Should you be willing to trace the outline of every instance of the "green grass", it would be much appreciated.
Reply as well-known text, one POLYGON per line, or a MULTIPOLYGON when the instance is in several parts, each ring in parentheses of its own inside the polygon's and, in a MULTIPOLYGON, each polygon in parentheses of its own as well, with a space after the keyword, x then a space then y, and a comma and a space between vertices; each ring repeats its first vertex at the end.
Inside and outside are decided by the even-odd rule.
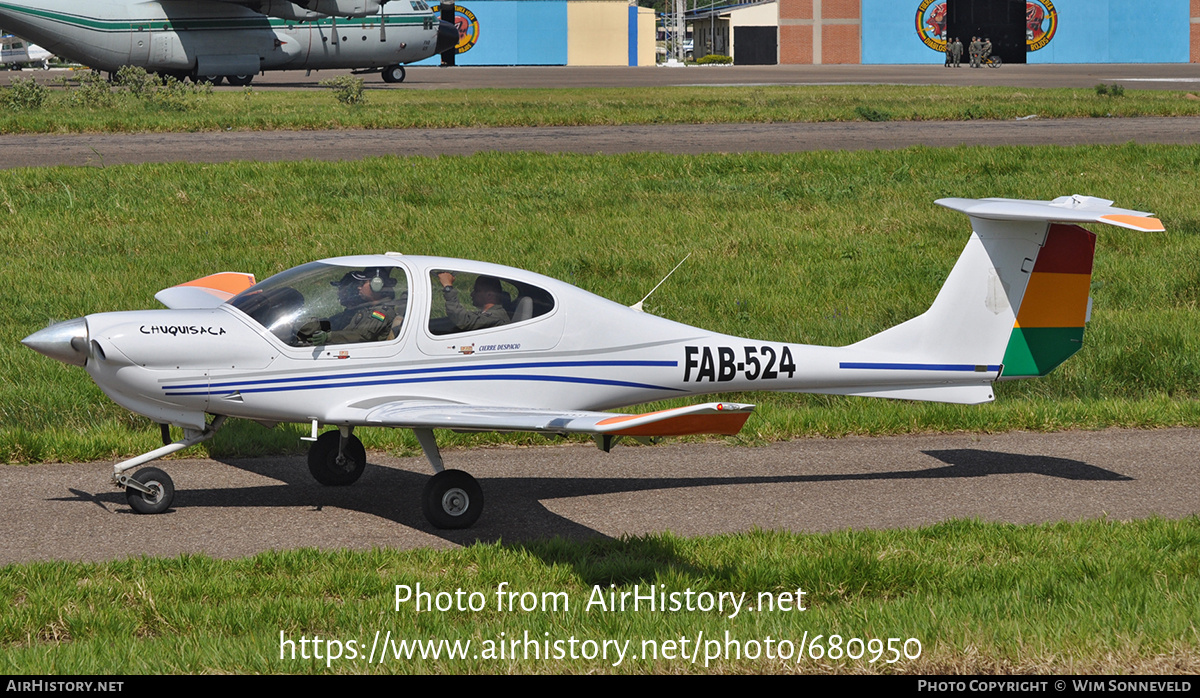
POLYGON ((478 544, 455 550, 287 551, 222 562, 194 554, 169 560, 141 558, 99 564, 41 563, 0 568, 0 669, 7 673, 52 674, 173 673, 968 673, 1176 674, 1200 671, 1200 576, 1200 518, 1182 520, 1104 521, 1020 527, 959 520, 908 531, 853 531, 816 535, 761 531, 687 540, 670 534, 582 543, 553 540, 524 544, 478 544), (596 593, 646 592, 651 584, 657 592, 746 594, 747 604, 802 590, 805 610, 709 611, 677 610, 589 607, 596 593), (588 659, 474 658, 491 641, 526 637, 539 641, 592 640, 630 642, 625 661, 588 659), (470 642, 468 658, 390 658, 382 664, 366 661, 377 631, 397 640, 470 642), (895 662, 828 658, 830 643, 860 653, 848 638, 915 638, 907 657, 895 662), (417 610, 412 601, 396 605, 396 584, 428 592, 475 593, 476 610, 417 610), (510 593, 561 594, 557 611, 497 608, 496 591, 503 582, 510 593), (281 634, 301 652, 301 637, 343 642, 342 660, 292 659, 288 645, 281 660, 281 634), (643 642, 685 639, 703 648, 696 662, 643 656, 643 642), (758 641, 757 657, 704 658, 725 646, 726 635, 739 642, 758 641), (766 638, 793 643, 791 660, 767 659, 766 638), (794 648, 818 635, 818 647, 797 661, 794 648), (362 657, 348 659, 351 639, 362 657))
MULTIPOLYGON (((19 345, 19 339, 49 323, 95 312, 156 307, 155 291, 220 270, 252 271, 262 278, 300 263, 328 256, 389 250, 489 260, 542 272, 623 303, 635 303, 689 251, 694 255, 647 303, 648 312, 720 332, 810 344, 848 344, 921 313, 931 302, 969 235, 967 219, 931 203, 942 196, 1049 198, 1069 192, 1105 196, 1121 206, 1158 212, 1169 232, 1148 234, 1100 226, 1093 292, 1094 310, 1083 350, 1046 379, 1001 384, 994 404, 968 407, 787 394, 725 395, 762 406, 738 440, 749 443, 803 436, 977 430, 1145 427, 1200 424, 1200 278, 1191 261, 1200 257, 1200 207, 1191 190, 1200 169, 1200 147, 1126 145, 1113 147, 912 149, 890 152, 702 156, 485 154, 469 157, 385 158, 346 163, 251 163, 11 170, 0 173, 0 277, 7 292, 0 301, 0 462, 107 459, 154 448, 158 430, 105 399, 83 371, 54 362, 19 345)), ((204 448, 226 455, 297 450, 299 431, 235 423, 204 448)), ((414 454, 418 447, 406 431, 362 430, 367 446, 414 454)), ((450 446, 495 442, 542 443, 542 437, 438 434, 450 446)))
POLYGON ((1121 99, 1097 94, 1094 89, 856 85, 852 86, 770 86, 447 90, 367 89, 366 105, 339 105, 332 91, 221 91, 194 99, 195 108, 177 111, 159 103, 118 94, 116 106, 90 108, 71 103, 70 92, 54 87, 42 108, 0 111, 0 133, 136 132, 240 130, 377 128, 659 124, 702 124, 706 123, 1009 119, 1035 114, 1043 118, 1200 115, 1200 101, 1172 91, 1128 91, 1121 99))

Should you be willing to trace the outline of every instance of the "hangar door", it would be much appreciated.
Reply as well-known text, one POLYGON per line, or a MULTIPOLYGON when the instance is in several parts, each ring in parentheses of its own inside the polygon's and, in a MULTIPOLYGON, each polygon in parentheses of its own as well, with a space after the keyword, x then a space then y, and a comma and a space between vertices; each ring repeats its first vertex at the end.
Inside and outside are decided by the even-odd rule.
POLYGON ((734 61, 735 65, 775 65, 778 61, 778 49, 777 28, 773 26, 735 26, 733 38, 734 61))
POLYGON ((947 0, 947 36, 960 38, 964 48, 963 63, 967 62, 971 37, 990 38, 993 45, 993 53, 999 56, 1004 63, 1026 63, 1026 0, 947 0))

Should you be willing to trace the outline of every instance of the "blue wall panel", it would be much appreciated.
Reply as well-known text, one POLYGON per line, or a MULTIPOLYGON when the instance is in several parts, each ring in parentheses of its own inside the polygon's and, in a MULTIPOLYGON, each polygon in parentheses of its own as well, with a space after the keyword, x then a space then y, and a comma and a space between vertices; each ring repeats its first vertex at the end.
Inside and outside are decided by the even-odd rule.
MULTIPOLYGON (((1045 47, 1027 54, 1028 63, 1097 63, 1190 62, 1190 0, 1052 0, 1058 15, 1058 23, 1054 38, 1045 47)), ((861 0, 862 34, 861 62, 865 64, 941 64, 944 55, 925 45, 916 31, 916 12, 921 0, 861 0)))
MULTIPOLYGON (((466 0, 457 4, 473 12, 479 22, 479 38, 476 44, 467 51, 456 56, 456 65, 565 65, 567 61, 567 9, 565 0, 466 0)), ((440 56, 436 56, 414 65, 440 65, 440 56)))
POLYGON ((921 40, 916 31, 916 12, 920 0, 899 1, 893 0, 861 0, 861 62, 865 64, 943 64, 945 55, 928 48, 921 40))

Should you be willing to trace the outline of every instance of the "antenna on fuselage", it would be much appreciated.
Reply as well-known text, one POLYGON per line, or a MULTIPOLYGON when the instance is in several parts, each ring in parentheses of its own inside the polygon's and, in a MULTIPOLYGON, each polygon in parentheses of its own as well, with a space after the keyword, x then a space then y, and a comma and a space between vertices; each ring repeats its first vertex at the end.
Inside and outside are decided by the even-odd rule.
POLYGON ((684 264, 691 255, 693 253, 688 253, 688 255, 682 260, 642 299, 634 305, 628 306, 632 309, 639 312, 644 312, 643 308, 643 304, 676 270, 684 264))

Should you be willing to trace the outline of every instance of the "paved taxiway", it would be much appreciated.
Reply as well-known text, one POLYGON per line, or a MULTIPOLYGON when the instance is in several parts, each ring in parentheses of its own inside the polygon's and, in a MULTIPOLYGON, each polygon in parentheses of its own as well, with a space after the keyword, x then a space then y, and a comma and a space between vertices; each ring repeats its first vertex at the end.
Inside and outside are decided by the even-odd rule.
POLYGON ((1027 523, 1100 518, 1184 517, 1200 511, 1199 429, 1115 430, 1045 434, 949 435, 800 440, 757 447, 709 443, 619 447, 607 455, 589 445, 447 451, 447 466, 468 470, 479 478, 487 503, 481 520, 469 531, 447 532, 432 529, 421 514, 420 496, 429 469, 422 458, 394 458, 372 453, 362 480, 347 488, 327 488, 312 483, 303 456, 217 461, 191 460, 162 462, 178 487, 174 508, 160 516, 133 515, 122 492, 106 485, 110 467, 103 463, 0 468, 0 486, 12 494, 0 523, 0 564, 37 560, 104 560, 144 554, 170 556, 188 552, 235 558, 270 549, 450 546, 479 540, 512 542, 555 535, 577 538, 672 531, 686 536, 746 531, 754 527, 812 532, 846 529, 909 527, 955 518, 1027 523))
MULTIPOLYGON (((0 135, 0 168, 64 165, 101 166, 141 162, 257 160, 350 159, 382 155, 460 155, 486 151, 617 153, 656 151, 682 153, 739 152, 790 152, 837 149, 883 149, 922 145, 1052 145, 1130 143, 1200 144, 1200 118, 1075 119, 1041 120, 1034 118, 1024 121, 681 125, 341 131, 216 132, 173 134, 0 135)), ((1200 64, 1006 66, 999 70, 946 69, 940 66, 761 66, 705 68, 471 67, 449 68, 412 68, 406 84, 389 86, 368 77, 370 89, 407 89, 660 86, 673 85, 725 85, 888 84, 1006 85, 1030 87, 1089 87, 1099 82, 1117 82, 1136 89, 1200 90, 1200 64)), ((336 73, 329 71, 318 76, 277 72, 261 76, 254 89, 319 89, 318 80, 336 73)), ((46 80, 44 71, 23 71, 24 75, 46 80)), ((0 73, 0 85, 12 78, 0 73)))

